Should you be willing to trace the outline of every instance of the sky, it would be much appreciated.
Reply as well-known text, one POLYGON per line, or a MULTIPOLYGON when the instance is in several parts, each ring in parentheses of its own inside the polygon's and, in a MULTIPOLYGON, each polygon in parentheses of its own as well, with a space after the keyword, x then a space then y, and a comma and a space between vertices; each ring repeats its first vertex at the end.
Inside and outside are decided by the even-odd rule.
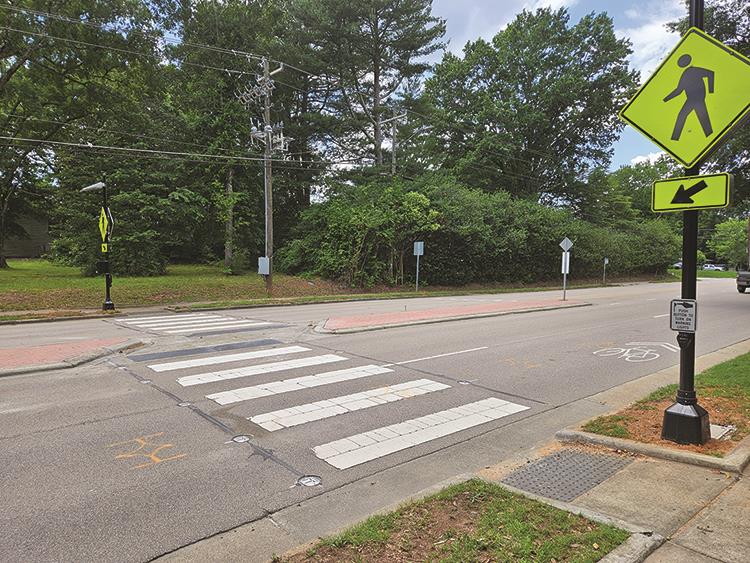
MULTIPOLYGON (((524 9, 534 10, 540 7, 567 8, 571 17, 571 23, 577 22, 582 16, 594 12, 606 12, 613 20, 617 37, 628 37, 632 44, 633 53, 630 59, 631 66, 641 72, 641 80, 646 79, 679 40, 679 36, 668 31, 664 25, 688 14, 684 0, 433 0, 433 14, 445 19, 447 23, 448 50, 460 54, 466 42, 480 37, 489 39, 502 29, 524 9)), ((652 159, 660 154, 660 148, 631 127, 627 126, 615 146, 611 169, 645 159, 652 159)))

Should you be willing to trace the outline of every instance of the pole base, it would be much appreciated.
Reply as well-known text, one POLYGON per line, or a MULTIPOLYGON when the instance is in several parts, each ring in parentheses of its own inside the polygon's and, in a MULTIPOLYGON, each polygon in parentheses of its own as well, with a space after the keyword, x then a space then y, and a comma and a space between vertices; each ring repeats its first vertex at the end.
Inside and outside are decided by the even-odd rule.
POLYGON ((688 405, 677 402, 665 410, 661 438, 667 440, 681 444, 705 444, 710 438, 710 425, 708 412, 696 403, 688 405))
POLYGON ((103 304, 102 309, 104 311, 113 311, 115 310, 115 306, 113 302, 109 301, 105 301, 103 304))

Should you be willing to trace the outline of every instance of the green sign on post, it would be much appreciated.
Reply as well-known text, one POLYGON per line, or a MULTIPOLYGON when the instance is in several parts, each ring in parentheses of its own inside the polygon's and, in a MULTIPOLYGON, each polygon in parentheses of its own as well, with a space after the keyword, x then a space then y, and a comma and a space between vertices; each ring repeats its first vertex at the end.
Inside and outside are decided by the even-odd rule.
POLYGON ((693 167, 706 157, 729 131, 750 112, 750 60, 699 29, 691 28, 657 69, 619 113, 620 117, 640 131, 686 167, 693 167))

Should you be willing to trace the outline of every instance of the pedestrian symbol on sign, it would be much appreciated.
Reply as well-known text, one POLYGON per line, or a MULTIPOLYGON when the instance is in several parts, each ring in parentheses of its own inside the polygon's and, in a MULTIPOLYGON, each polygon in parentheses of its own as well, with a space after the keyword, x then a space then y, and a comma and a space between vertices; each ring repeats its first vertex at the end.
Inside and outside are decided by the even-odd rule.
POLYGON ((694 111, 706 137, 710 136, 713 132, 706 104, 706 80, 709 93, 714 93, 714 71, 694 66, 689 66, 693 58, 688 54, 683 54, 678 61, 678 66, 685 68, 676 88, 664 98, 664 102, 668 102, 684 92, 686 97, 684 104, 678 115, 671 138, 675 141, 679 140, 688 117, 694 111))

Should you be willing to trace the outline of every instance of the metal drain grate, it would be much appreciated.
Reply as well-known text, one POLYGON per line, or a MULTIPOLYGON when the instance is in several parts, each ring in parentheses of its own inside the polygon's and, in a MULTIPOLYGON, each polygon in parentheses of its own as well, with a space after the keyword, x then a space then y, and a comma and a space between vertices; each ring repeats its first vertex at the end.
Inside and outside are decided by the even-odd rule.
POLYGON ((571 501, 601 483, 621 469, 628 465, 632 460, 620 457, 586 453, 574 450, 562 450, 527 465, 509 474, 502 482, 521 490, 536 494, 547 498, 564 501, 571 501))

